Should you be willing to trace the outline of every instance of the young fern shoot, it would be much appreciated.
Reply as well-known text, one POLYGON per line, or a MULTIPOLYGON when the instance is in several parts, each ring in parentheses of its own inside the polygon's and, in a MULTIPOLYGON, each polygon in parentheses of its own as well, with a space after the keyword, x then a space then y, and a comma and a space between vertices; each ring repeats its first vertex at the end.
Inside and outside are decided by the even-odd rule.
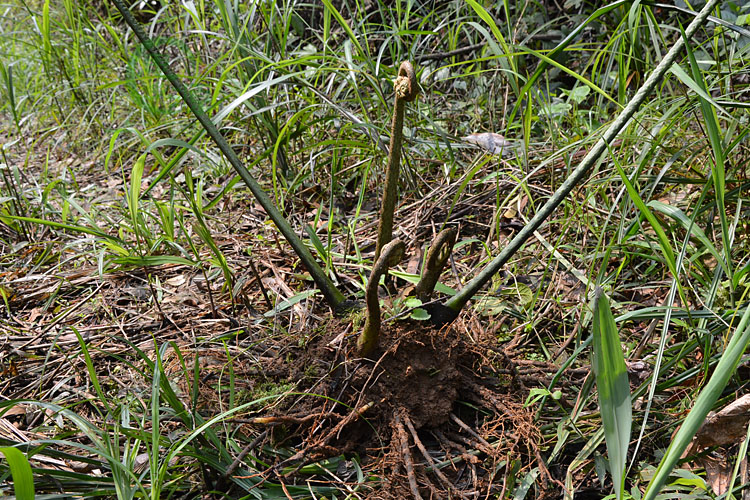
POLYGON ((451 254, 457 236, 457 232, 456 228, 445 228, 436 237, 431 246, 427 254, 424 270, 420 279, 415 289, 415 296, 423 302, 429 301, 441 274, 451 254))
POLYGON ((384 245, 380 256, 376 261, 372 269, 366 288, 366 301, 367 313, 364 328, 357 342, 357 349, 360 356, 367 356, 377 345, 381 328, 380 308, 378 294, 379 283, 382 276, 387 273, 388 269, 392 266, 396 265, 403 257, 405 250, 405 245, 401 240, 397 239, 384 245))
POLYGON ((393 228, 393 219, 397 195, 398 180, 399 176, 405 103, 414 101, 418 95, 419 89, 415 71, 410 62, 405 61, 400 64, 398 75, 394 85, 395 95, 395 100, 388 160, 385 183, 380 215, 375 256, 374 260, 377 262, 385 245, 391 241, 393 228))

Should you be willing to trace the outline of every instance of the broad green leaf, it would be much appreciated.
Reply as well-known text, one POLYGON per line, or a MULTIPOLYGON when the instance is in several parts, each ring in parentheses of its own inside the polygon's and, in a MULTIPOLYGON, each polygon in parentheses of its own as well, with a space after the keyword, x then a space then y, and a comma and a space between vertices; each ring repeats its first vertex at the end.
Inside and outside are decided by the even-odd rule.
POLYGON ((593 367, 595 375, 600 409, 611 471, 617 499, 623 499, 628 446, 631 432, 632 414, 630 390, 628 376, 618 331, 606 296, 601 288, 597 287, 594 305, 593 330, 593 367))

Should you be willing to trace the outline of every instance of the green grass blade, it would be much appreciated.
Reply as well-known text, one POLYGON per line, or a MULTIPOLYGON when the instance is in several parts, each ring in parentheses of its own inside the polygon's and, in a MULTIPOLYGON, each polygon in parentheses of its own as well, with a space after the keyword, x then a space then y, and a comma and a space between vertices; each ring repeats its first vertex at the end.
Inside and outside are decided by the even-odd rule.
POLYGON ((716 100, 713 99, 707 91, 702 80, 699 83, 695 80, 682 69, 683 68, 676 63, 670 68, 670 72, 676 77, 686 86, 696 93, 701 99, 704 99, 725 115, 729 116, 716 100))
POLYGON ((197 262, 186 258, 170 255, 150 255, 144 256, 125 255, 111 259, 114 263, 126 266, 141 267, 150 267, 168 265, 183 265, 193 267, 198 266, 197 262))
POLYGON ((145 154, 141 154, 138 158, 132 170, 130 182, 130 188, 128 194, 128 204, 132 227, 136 236, 140 236, 140 225, 138 219, 138 212, 142 177, 145 166, 145 154))
POLYGON ((85 341, 77 329, 71 326, 71 329, 77 337, 85 362, 88 374, 91 381, 100 400, 104 405, 109 413, 111 410, 108 399, 103 392, 100 384, 87 346, 85 341))
POLYGON ((45 0, 43 7, 42 16, 41 32, 45 59, 49 57, 52 53, 52 49, 50 31, 50 4, 49 0, 45 0))
POLYGON ((750 444, 750 426, 748 426, 748 430, 746 434, 745 438, 741 444, 737 454, 737 459, 730 478, 729 485, 727 489, 728 492, 732 492, 734 488, 734 483, 739 474, 739 470, 742 465, 746 459, 748 448, 750 444))
POLYGON ((683 211, 676 207, 661 202, 657 200, 652 200, 648 202, 647 206, 652 208, 668 216, 678 222, 685 230, 689 230, 691 235, 703 244, 707 251, 714 257, 724 270, 727 275, 729 275, 725 262, 718 250, 712 243, 702 229, 691 221, 683 211))
POLYGON ((308 269, 311 275, 329 304, 335 309, 344 303, 345 297, 332 282, 314 259, 312 255, 291 226, 248 170, 221 133, 205 112, 202 106, 167 64, 149 36, 145 32, 122 0, 111 0, 124 19, 150 54, 154 61, 217 145, 232 166, 243 179, 259 203, 263 206, 265 210, 308 269))
POLYGON ((594 303, 593 332, 593 367, 596 379, 601 416, 609 458, 610 467, 616 494, 618 499, 623 498, 628 447, 631 433, 632 412, 629 382, 618 331, 606 296, 601 288, 597 288, 594 303))
POLYGON ((618 101, 610 96, 607 92, 587 78, 584 75, 577 73, 566 66, 545 55, 540 52, 527 48, 525 52, 533 55, 545 63, 554 67, 568 74, 588 87, 592 90, 622 109, 623 107, 618 101))
POLYGON ((279 303, 271 310, 264 313, 264 317, 271 318, 283 311, 304 300, 318 292, 316 289, 312 289, 301 292, 295 295, 290 298, 279 303))
MULTIPOLYGON (((517 75, 517 70, 511 48, 492 17, 476 0, 467 0, 467 2, 477 14, 490 28, 494 37, 500 44, 505 59, 501 59, 500 63, 503 68, 509 71, 509 75, 517 75)), ((519 91, 518 82, 517 78, 513 78, 509 77, 508 80, 515 94, 518 95, 519 91)))
POLYGON ((19 449, 12 447, 1 447, 0 451, 5 457, 8 463, 13 481, 15 496, 17 500, 33 500, 35 496, 34 484, 33 477, 30 465, 26 457, 19 449))
POLYGON ((29 217, 8 215, 1 215, 0 219, 7 219, 43 225, 54 228, 72 231, 78 233, 90 234, 112 242, 123 244, 124 242, 120 238, 109 235, 96 228, 52 221, 33 217, 29 217))
MULTIPOLYGON (((689 43, 686 43, 686 50, 690 64, 692 75, 694 80, 703 92, 697 93, 714 157, 714 166, 711 170, 711 176, 713 181, 718 215, 721 222, 723 248, 725 255, 724 263, 727 269, 726 273, 728 278, 732 279, 731 260, 731 242, 729 234, 729 225, 725 207, 725 159, 724 148, 721 131, 716 111, 710 100, 703 97, 709 94, 702 73, 689 43)), ((683 39, 687 40, 681 27, 683 39)))
POLYGON ((655 500, 662 487, 666 482, 672 470, 679 460, 682 454, 704 421, 716 401, 721 395, 733 374, 745 350, 750 342, 750 306, 743 315, 740 322, 708 382, 697 398, 690 412, 672 440, 645 492, 642 500, 655 500))
POLYGON ((171 158, 165 166, 158 173, 143 193, 144 196, 148 194, 154 186, 170 173, 175 166, 179 163, 186 154, 190 151, 198 155, 203 156, 204 154, 201 150, 195 147, 196 142, 205 135, 205 130, 201 129, 187 142, 176 139, 161 139, 154 142, 147 148, 147 152, 151 150, 164 146, 172 146, 180 148, 171 158))
MULTIPOLYGON (((453 297, 443 304, 448 318, 455 317, 466 304, 502 267, 510 258, 539 227, 568 195, 573 188, 584 178, 590 169, 624 128, 676 59, 684 44, 683 39, 678 39, 662 60, 652 72, 627 105, 607 129, 577 166, 547 201, 494 259, 487 265, 453 297)), ((694 34, 704 22, 711 9, 715 7, 719 0, 710 0, 686 29, 689 35, 694 34)), ((687 303, 682 290, 681 297, 687 303)))
POLYGON ((322 2, 326 8, 326 12, 332 14, 333 16, 348 35, 349 39, 357 48, 360 54, 367 54, 368 52, 364 51, 360 43, 358 38, 352 30, 348 23, 337 9, 333 5, 330 0, 322 0, 322 2))
POLYGON ((7 67, 4 63, 0 63, 0 75, 2 78, 5 85, 8 98, 8 102, 16 127, 19 132, 21 128, 18 113, 13 80, 13 63, 8 64, 7 67))
MULTIPOLYGON (((591 14, 584 22, 579 25, 570 33, 553 49, 546 55, 550 59, 554 59, 568 47, 584 30, 588 25, 612 10, 627 4, 628 2, 624 0, 619 0, 601 7, 591 14)), ((523 99, 548 67, 549 63, 545 60, 540 63, 533 74, 529 78, 520 91, 519 98, 509 116, 508 121, 512 123, 520 107, 523 103, 523 99)))
MULTIPOLYGON (((656 234, 661 249, 667 265, 674 278, 678 278, 678 272, 675 255, 668 238, 664 230, 656 217, 646 205, 640 196, 638 192, 616 160, 613 163, 624 184, 631 199, 641 214, 649 223, 656 234)), ((678 279, 677 284, 678 290, 682 303, 685 307, 689 304, 684 290, 678 279)))
POLYGON ((330 263, 331 259, 330 253, 315 232, 315 231, 309 224, 305 224, 304 228, 309 237, 312 244, 321 259, 328 264, 330 263))
POLYGON ((151 404, 150 408, 151 430, 151 435, 149 455, 149 472, 151 483, 150 493, 153 500, 158 499, 162 484, 159 464, 160 450, 160 392, 162 369, 162 360, 166 344, 160 348, 155 344, 155 348, 156 360, 159 366, 159 370, 154 370, 151 386, 151 404))
POLYGON ((210 230, 207 226, 203 218, 197 211, 196 214, 197 221, 194 227, 196 231, 205 244, 208 246, 214 256, 215 262, 214 262, 222 271, 227 289, 231 293, 233 280, 233 273, 229 266, 226 257, 216 243, 212 235, 210 230))

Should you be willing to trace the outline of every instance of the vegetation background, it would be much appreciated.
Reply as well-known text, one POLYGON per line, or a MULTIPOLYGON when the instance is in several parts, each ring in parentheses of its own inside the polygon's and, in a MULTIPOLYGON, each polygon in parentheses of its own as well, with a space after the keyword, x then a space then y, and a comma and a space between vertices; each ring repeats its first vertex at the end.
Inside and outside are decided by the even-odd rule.
MULTIPOLYGON (((43 498, 577 498, 748 498, 747 299, 750 253, 747 246, 748 5, 722 1, 593 170, 452 325, 451 348, 477 365, 456 364, 491 392, 472 400, 470 387, 445 397, 446 420, 411 428, 377 413, 395 393, 373 401, 375 417, 339 403, 333 385, 341 371, 357 366, 351 350, 363 322, 359 312, 335 319, 298 258, 111 4, 105 1, 5 0, 0 11, 0 297, 0 437, 2 494, 43 498), (625 405, 602 388, 627 373, 625 405), (611 354, 609 364, 592 354, 592 344, 611 354), (607 421, 621 430, 615 446, 607 421)), ((491 260, 545 203, 630 100, 704 4, 636 2, 436 0, 164 1, 131 5, 150 37, 339 289, 361 301, 371 268, 398 64, 410 60, 417 70, 422 95, 407 106, 395 233, 406 243, 407 256, 380 290, 388 339, 430 328, 426 311, 409 294, 431 239, 446 226, 459 231, 450 264, 436 290, 443 297, 452 295, 491 260)), ((433 365, 430 378, 449 369, 433 365)))

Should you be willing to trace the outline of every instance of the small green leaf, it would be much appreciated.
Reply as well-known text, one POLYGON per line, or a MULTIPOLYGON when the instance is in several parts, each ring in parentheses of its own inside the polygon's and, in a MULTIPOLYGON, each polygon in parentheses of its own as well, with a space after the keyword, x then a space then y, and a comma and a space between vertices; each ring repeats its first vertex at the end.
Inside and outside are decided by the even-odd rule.
POLYGON ((550 394, 549 390, 545 388, 533 388, 529 390, 529 394, 524 404, 524 407, 528 407, 536 403, 546 396, 549 396, 550 394))
POLYGON ((524 407, 528 407, 536 403, 545 397, 550 397, 554 400, 560 400, 562 394, 560 390, 558 390, 551 392, 546 388, 533 388, 529 391, 529 395, 524 403, 524 407))
POLYGON ((578 86, 573 89, 569 94, 570 99, 573 100, 577 104, 581 104, 586 98, 590 92, 591 89, 587 86, 583 85, 582 86, 578 86))
POLYGON ((408 297, 405 301, 404 303, 406 307, 411 308, 416 308, 422 305, 422 301, 419 299, 415 297, 408 297))
POLYGON ((529 307, 533 305, 534 293, 532 289, 527 285, 523 283, 516 283, 515 285, 509 286, 500 290, 500 295, 510 299, 513 301, 517 301, 518 304, 525 309, 529 309, 529 307))
POLYGON ((493 296, 489 296, 477 301, 474 305, 475 310, 483 316, 491 316, 503 314, 509 309, 507 299, 493 296))
POLYGON ((411 312, 411 318, 415 320, 422 321, 430 320, 431 316, 426 310, 421 308, 418 308, 411 312))

